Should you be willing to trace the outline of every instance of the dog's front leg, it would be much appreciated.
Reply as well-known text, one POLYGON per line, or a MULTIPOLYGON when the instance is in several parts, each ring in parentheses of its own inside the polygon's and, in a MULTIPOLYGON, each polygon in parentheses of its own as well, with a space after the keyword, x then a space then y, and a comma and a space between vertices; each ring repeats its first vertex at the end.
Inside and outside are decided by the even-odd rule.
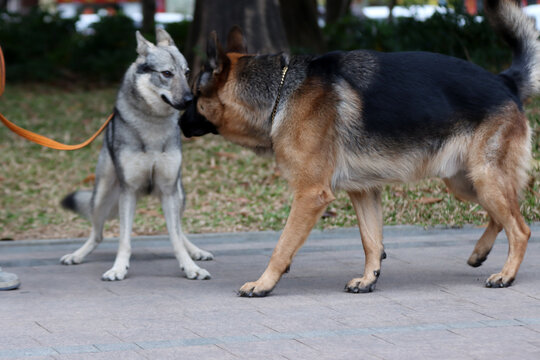
POLYGON ((314 226, 330 202, 332 202, 335 198, 329 187, 320 185, 297 190, 294 195, 292 206, 285 228, 274 250, 269 263, 266 269, 262 275, 257 281, 244 284, 239 291, 239 296, 256 297, 261 297, 266 295, 271 292, 283 274, 289 267, 295 254, 303 244, 314 226))
POLYGON ((102 275, 102 280, 110 281, 123 280, 128 272, 131 253, 131 248, 130 239, 136 203, 136 197, 135 193, 127 189, 122 189, 119 199, 119 216, 120 228, 119 245, 117 255, 113 267, 102 275))
POLYGON ((386 256, 383 245, 383 215, 381 203, 381 191, 378 189, 364 192, 350 192, 349 195, 355 209, 356 213, 365 255, 365 262, 364 273, 362 277, 351 279, 345 287, 345 291, 356 293, 364 293, 373 291, 376 283, 380 274, 381 262, 386 256))

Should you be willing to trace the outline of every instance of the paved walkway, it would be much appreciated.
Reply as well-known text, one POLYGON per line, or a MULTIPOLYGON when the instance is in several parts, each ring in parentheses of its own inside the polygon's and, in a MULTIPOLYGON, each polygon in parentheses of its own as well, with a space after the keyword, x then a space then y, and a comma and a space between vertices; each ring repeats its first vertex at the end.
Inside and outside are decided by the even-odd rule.
POLYGON ((62 266, 58 262, 59 257, 79 247, 82 240, 0 242, 0 266, 19 275, 23 284, 19 290, 0 292, 0 358, 85 359, 267 359, 540 359, 540 226, 535 224, 526 257, 514 286, 507 289, 489 289, 482 287, 486 277, 501 268, 507 253, 506 237, 501 235, 486 263, 477 269, 466 266, 466 260, 482 230, 474 227, 457 230, 423 230, 417 227, 385 227, 386 258, 375 292, 368 294, 351 294, 343 292, 344 284, 363 270, 363 254, 357 229, 349 229, 315 232, 298 254, 292 267, 269 297, 254 299, 236 297, 235 291, 246 281, 256 279, 265 267, 278 236, 274 232, 191 235, 194 242, 215 254, 216 260, 202 264, 214 277, 209 281, 190 281, 183 277, 172 254, 171 246, 165 237, 135 238, 130 272, 126 280, 119 282, 102 282, 99 276, 112 265, 117 242, 107 240, 79 266, 62 266))

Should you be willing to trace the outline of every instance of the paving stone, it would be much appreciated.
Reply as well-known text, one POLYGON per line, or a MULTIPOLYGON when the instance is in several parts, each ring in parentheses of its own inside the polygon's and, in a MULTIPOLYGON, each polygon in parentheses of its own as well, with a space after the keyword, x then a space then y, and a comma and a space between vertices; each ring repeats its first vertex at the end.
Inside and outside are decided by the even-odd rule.
POLYGON ((81 245, 83 240, 43 240, 0 243, 0 266, 19 275, 23 283, 19 290, 0 293, 0 358, 91 359, 232 359, 252 357, 267 359, 394 359, 417 358, 466 359, 540 359, 540 245, 540 224, 535 224, 532 229, 527 255, 514 285, 506 289, 488 289, 483 286, 485 278, 502 267, 507 253, 506 237, 500 235, 486 263, 481 268, 471 268, 465 263, 483 229, 468 227, 448 230, 411 227, 385 227, 386 259, 375 291, 367 294, 351 294, 343 291, 344 283, 362 273, 364 257, 357 228, 314 232, 300 251, 291 268, 269 297, 256 299, 239 298, 235 293, 244 282, 256 279, 265 268, 279 235, 274 232, 227 234, 200 234, 189 236, 193 241, 217 255, 215 261, 198 263, 214 275, 210 281, 194 281, 186 279, 178 267, 168 238, 163 236, 143 237, 133 239, 133 256, 128 278, 120 282, 102 282, 100 275, 112 266, 117 246, 116 240, 107 240, 79 266, 62 266, 57 262, 60 257, 81 245))

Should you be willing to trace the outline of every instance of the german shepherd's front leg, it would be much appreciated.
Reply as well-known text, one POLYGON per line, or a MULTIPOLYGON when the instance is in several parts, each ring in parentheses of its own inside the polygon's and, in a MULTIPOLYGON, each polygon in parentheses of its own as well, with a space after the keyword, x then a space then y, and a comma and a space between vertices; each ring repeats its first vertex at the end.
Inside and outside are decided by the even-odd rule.
POLYGON ((365 255, 365 262, 364 273, 362 277, 351 279, 345 287, 346 292, 360 293, 371 292, 374 288, 380 274, 381 264, 381 260, 386 257, 382 241, 383 237, 382 231, 383 227, 383 218, 381 202, 381 191, 378 189, 364 192, 350 192, 349 195, 355 209, 356 213, 365 255))
POLYGON ((305 241, 311 230, 318 220, 330 202, 332 202, 335 198, 330 188, 326 186, 321 185, 296 190, 294 196, 291 210, 284 230, 274 250, 269 263, 266 269, 262 275, 257 281, 244 284, 239 291, 239 296, 254 297, 260 297, 265 296, 270 293, 291 264, 293 258, 305 241))

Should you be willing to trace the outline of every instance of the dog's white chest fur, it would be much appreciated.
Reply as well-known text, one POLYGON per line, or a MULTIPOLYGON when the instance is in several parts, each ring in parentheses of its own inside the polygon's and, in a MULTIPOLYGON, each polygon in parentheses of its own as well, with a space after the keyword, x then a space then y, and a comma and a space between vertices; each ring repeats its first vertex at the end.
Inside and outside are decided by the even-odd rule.
POLYGON ((177 126, 169 121, 167 121, 162 124, 143 124, 144 132, 141 138, 142 142, 141 146, 127 148, 119 152, 119 162, 122 166, 125 185, 138 192, 147 190, 149 188, 160 193, 168 193, 174 191, 176 187, 180 173, 182 157, 180 147, 174 144, 176 136, 177 126))

